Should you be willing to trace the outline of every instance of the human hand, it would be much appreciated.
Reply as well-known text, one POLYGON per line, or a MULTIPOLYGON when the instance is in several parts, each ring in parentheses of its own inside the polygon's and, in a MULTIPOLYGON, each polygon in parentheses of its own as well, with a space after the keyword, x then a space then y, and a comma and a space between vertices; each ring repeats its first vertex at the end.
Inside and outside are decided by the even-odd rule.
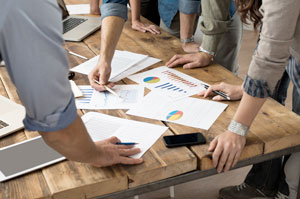
POLYGON ((223 82, 217 85, 212 85, 206 90, 201 91, 198 95, 205 97, 205 98, 212 95, 217 95, 211 99, 217 101, 226 100, 225 98, 219 95, 214 94, 213 91, 221 91, 226 94, 230 97, 230 100, 239 100, 242 98, 243 92, 243 91, 240 85, 236 85, 228 84, 223 82))
POLYGON ((190 69, 198 67, 203 67, 209 65, 212 61, 212 55, 202 52, 198 52, 198 53, 189 54, 181 55, 174 55, 165 65, 171 68, 176 66, 180 64, 183 64, 183 68, 186 69, 190 69))
POLYGON ((153 34, 160 34, 160 30, 159 27, 156 26, 151 24, 145 24, 141 22, 138 20, 133 20, 132 23, 132 29, 142 32, 144 32, 144 33, 148 31, 149 32, 153 34))
POLYGON ((101 15, 99 5, 99 0, 90 0, 90 14, 95 15, 101 15))
POLYGON ((213 166, 217 169, 218 173, 222 172, 224 168, 224 172, 228 171, 231 168, 235 166, 238 161, 242 151, 246 143, 246 137, 244 136, 238 135, 228 130, 214 138, 214 140, 210 143, 209 147, 209 151, 214 153, 213 154, 213 166))
POLYGON ((188 53, 195 53, 199 52, 199 50, 200 44, 194 42, 191 42, 187 43, 182 43, 182 47, 185 52, 188 53))
POLYGON ((98 154, 96 158, 96 160, 91 163, 93 166, 100 167, 104 167, 113 165, 118 164, 139 164, 143 162, 143 159, 139 158, 137 159, 129 157, 130 156, 140 153, 142 151, 138 148, 132 148, 135 146, 131 145, 116 145, 116 143, 121 141, 116 137, 112 137, 101 141, 95 142, 98 154))
POLYGON ((115 85, 112 83, 108 83, 108 81, 110 77, 111 72, 111 68, 109 64, 107 63, 98 64, 97 65, 89 74, 88 77, 90 83, 92 87, 93 88, 98 91, 104 91, 107 89, 103 86, 105 85, 109 87, 110 88, 111 88, 115 85), (101 83, 100 84, 100 85, 94 81, 95 80, 96 80, 101 83))

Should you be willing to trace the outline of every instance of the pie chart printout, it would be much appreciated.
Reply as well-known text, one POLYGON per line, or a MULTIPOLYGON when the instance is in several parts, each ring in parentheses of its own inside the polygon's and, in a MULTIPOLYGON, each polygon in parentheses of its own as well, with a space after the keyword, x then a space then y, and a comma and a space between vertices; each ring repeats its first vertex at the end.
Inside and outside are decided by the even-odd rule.
POLYGON ((176 110, 171 112, 167 115, 167 120, 172 121, 178 120, 179 119, 183 116, 183 112, 181 111, 176 110))
POLYGON ((160 81, 160 78, 156 77, 146 77, 143 81, 147 83, 156 83, 160 81))

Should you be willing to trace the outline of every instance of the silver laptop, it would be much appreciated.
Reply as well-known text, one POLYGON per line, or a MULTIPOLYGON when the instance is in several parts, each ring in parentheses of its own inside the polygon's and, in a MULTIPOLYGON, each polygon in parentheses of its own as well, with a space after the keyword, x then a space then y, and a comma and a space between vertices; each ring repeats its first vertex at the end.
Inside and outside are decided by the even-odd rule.
POLYGON ((25 117, 25 108, 21 105, 17 104, 5 97, 0 95, 0 137, 7 135, 23 128, 23 120, 25 117))
POLYGON ((63 27, 63 36, 64 40, 69 41, 81 41, 95 31, 100 28, 101 24, 101 17, 78 16, 74 16, 74 15, 70 16, 63 0, 57 0, 58 4, 60 7, 62 11, 63 27))

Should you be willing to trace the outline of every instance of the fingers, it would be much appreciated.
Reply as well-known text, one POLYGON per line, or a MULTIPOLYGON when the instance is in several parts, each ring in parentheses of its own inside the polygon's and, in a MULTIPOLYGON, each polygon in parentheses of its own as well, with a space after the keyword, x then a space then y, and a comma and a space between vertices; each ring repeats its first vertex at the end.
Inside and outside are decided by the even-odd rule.
POLYGON ((122 164, 132 165, 135 164, 139 164, 143 162, 143 159, 139 158, 137 159, 126 157, 120 157, 120 159, 119 163, 122 164))
POLYGON ((227 163, 228 157, 230 155, 228 150, 224 149, 223 150, 221 156, 219 157, 218 166, 217 164, 217 169, 218 173, 221 173, 223 170, 225 164, 227 163))
POLYGON ((167 66, 171 68, 176 66, 179 65, 185 64, 192 61, 193 60, 190 60, 183 55, 174 55, 176 56, 173 62, 169 62, 172 60, 169 61, 167 66))
POLYGON ((170 67, 174 67, 172 64, 174 61, 182 57, 182 55, 174 55, 166 64, 166 66, 170 67))
POLYGON ((239 158, 241 154, 242 151, 240 149, 236 154, 233 161, 232 166, 233 167, 236 165, 239 160, 239 158))
POLYGON ((227 100, 227 99, 219 95, 217 95, 211 99, 215 101, 220 101, 227 100))
POLYGON ((216 139, 215 137, 211 143, 210 142, 209 149, 207 149, 211 152, 214 151, 217 145, 218 141, 217 136, 216 139))
POLYGON ((200 67, 200 66, 197 62, 193 62, 191 63, 190 63, 183 65, 183 68, 186 69, 190 69, 200 67))
POLYGON ((224 172, 230 171, 228 170, 232 167, 233 161, 236 155, 236 152, 230 152, 230 153, 227 160, 224 170, 224 172))
POLYGON ((127 156, 125 157, 130 156, 140 153, 142 151, 138 148, 132 148, 130 149, 119 149, 119 155, 122 156, 127 156))
POLYGON ((113 136, 105 140, 108 141, 109 143, 116 144, 117 142, 121 142, 117 137, 113 136))
POLYGON ((146 31, 144 28, 144 27, 137 25, 133 25, 132 28, 138 31, 145 33, 146 31))
POLYGON ((219 160, 221 157, 221 155, 223 151, 223 145, 221 143, 217 143, 217 144, 213 153, 213 166, 216 168, 218 166, 219 160))

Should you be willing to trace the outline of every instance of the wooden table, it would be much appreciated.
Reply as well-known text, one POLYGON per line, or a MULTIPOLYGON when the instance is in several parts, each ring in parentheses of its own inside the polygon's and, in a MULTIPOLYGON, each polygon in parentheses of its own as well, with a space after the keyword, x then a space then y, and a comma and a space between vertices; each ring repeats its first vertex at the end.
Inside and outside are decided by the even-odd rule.
MULTIPOLYGON (((163 134, 166 135, 189 133, 199 131, 203 133, 208 141, 208 144, 190 147, 183 147, 171 149, 167 149, 160 138, 143 157, 144 164, 133 166, 118 165, 105 168, 96 168, 89 165, 71 161, 65 161, 0 184, 0 199, 9 198, 59 198, 66 199, 99 197, 100 198, 123 198, 165 187, 216 174, 212 166, 211 155, 208 151, 208 145, 211 140, 226 129, 238 106, 238 101, 225 102, 229 105, 209 130, 202 130, 181 125, 126 115, 124 110, 103 110, 99 112, 119 117, 161 125, 165 125, 170 128, 163 134)), ((242 154, 241 159, 236 168, 263 161, 300 150, 300 117, 273 100, 269 98, 255 120, 247 137, 247 142, 242 154)), ((126 24, 117 47, 118 50, 126 50, 147 55, 161 59, 163 61, 152 66, 146 70, 164 65, 174 54, 183 53, 180 42, 178 39, 165 32, 157 36, 149 33, 143 33, 131 30, 130 19, 126 24)), ((223 81, 228 83, 241 84, 243 81, 219 65, 212 65, 208 67, 190 70, 176 69, 210 84, 215 84, 223 81)), ((89 58, 99 54, 100 42, 100 30, 83 41, 78 43, 67 42, 64 48, 78 53, 89 58)), ((17 103, 21 103, 16 90, 9 77, 5 67, 0 67, 0 94, 9 98, 17 103)), ((0 140, 0 148, 5 146, 38 136, 38 132, 29 132, 25 130, 21 130, 0 140)), ((74 81, 79 85, 89 85, 86 75, 76 74, 74 81)), ((68 54, 71 68, 75 66, 85 61, 85 60, 68 54)), ((124 79, 117 84, 133 84, 129 79, 124 79)), ((80 115, 84 114, 86 110, 77 110, 80 115)))

